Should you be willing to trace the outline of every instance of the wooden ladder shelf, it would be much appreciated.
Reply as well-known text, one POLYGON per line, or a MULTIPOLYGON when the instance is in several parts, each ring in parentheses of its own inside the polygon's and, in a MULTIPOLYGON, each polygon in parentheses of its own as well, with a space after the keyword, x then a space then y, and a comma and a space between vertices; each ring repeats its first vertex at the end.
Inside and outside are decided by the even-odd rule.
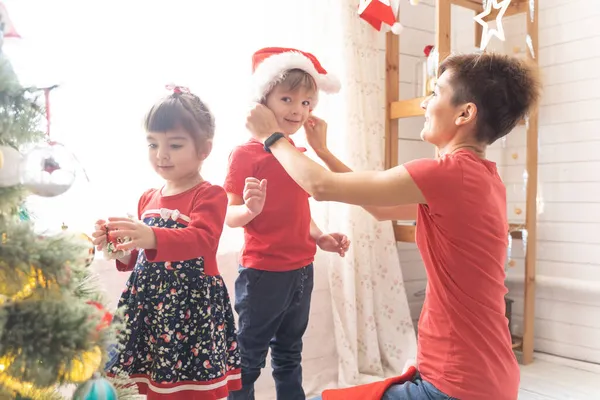
MULTIPOLYGON (((526 191, 526 216, 524 225, 510 224, 510 233, 513 239, 521 239, 524 228, 527 232, 528 244, 525 255, 523 329, 523 337, 513 337, 513 348, 522 355, 521 362, 526 365, 533 362, 534 320, 536 244, 537 240, 537 170, 538 156, 537 152, 538 140, 538 109, 528 117, 527 132, 527 152, 526 169, 528 176, 526 191)), ((420 97, 407 100, 399 100, 399 62, 400 54, 399 37, 389 31, 386 37, 386 140, 385 167, 390 169, 398 164, 398 146, 399 142, 398 119, 423 116, 424 112, 420 105, 426 97, 420 97)), ((451 6, 455 5, 472 10, 477 14, 483 11, 482 0, 435 0, 435 47, 439 54, 440 62, 451 53, 451 6)), ((538 0, 533 0, 534 4, 535 18, 529 18, 529 0, 512 0, 503 17, 526 13, 527 17, 527 34, 531 37, 534 54, 538 54, 538 0)), ((393 222, 396 240, 400 242, 415 242, 415 221, 403 222, 393 222)), ((474 45, 478 47, 481 39, 482 27, 474 21, 475 31, 474 45)), ((497 11, 493 11, 485 20, 495 20, 497 11)))

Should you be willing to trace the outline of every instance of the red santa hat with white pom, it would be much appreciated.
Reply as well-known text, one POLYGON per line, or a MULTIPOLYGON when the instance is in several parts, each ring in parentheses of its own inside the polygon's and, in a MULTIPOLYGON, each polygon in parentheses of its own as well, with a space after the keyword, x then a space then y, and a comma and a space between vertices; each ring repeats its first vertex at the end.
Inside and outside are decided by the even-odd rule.
POLYGON ((252 59, 253 82, 252 95, 254 101, 260 101, 265 97, 272 88, 274 83, 287 71, 294 69, 300 69, 310 74, 315 81, 318 89, 326 93, 338 93, 341 87, 341 84, 338 78, 325 70, 316 57, 312 54, 291 48, 273 47, 269 47, 258 50, 254 53, 252 59))

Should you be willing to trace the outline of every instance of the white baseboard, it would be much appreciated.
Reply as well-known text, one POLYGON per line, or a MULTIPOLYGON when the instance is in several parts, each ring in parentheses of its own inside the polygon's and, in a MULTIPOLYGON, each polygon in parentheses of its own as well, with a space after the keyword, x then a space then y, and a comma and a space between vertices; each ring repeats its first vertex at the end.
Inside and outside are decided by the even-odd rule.
POLYGON ((562 357, 546 353, 534 352, 534 364, 536 360, 544 361, 556 364, 561 365, 594 373, 600 375, 600 364, 591 363, 562 357))

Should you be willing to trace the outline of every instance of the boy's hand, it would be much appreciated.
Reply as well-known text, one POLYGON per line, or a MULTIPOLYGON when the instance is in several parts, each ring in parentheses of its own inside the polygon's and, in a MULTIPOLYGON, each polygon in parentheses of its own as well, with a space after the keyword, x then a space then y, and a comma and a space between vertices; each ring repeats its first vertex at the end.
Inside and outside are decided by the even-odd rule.
POLYGON ((252 215, 257 215, 261 213, 263 209, 266 198, 267 182, 265 179, 261 180, 252 177, 248 177, 245 181, 245 185, 243 195, 243 199, 246 206, 252 215))
POLYGON ((344 257, 350 245, 350 241, 348 239, 346 235, 339 233, 331 233, 329 234, 324 234, 317 239, 317 244, 321 250, 325 251, 330 252, 338 253, 341 257, 344 257))
POLYGON ((113 218, 109 218, 109 222, 107 224, 109 231, 110 238, 129 238, 132 240, 127 242, 118 244, 116 247, 117 250, 129 251, 137 248, 142 249, 156 249, 156 238, 152 228, 139 221, 133 221, 129 218, 115 217, 113 218))
POLYGON ((92 235, 93 239, 93 243, 96 247, 98 251, 102 251, 103 247, 105 246, 107 242, 106 231, 105 227, 106 221, 104 220, 97 220, 95 224, 95 229, 92 235))
POLYGON ((305 123, 304 128, 308 144, 317 153, 327 151, 327 123, 323 120, 311 114, 305 123))

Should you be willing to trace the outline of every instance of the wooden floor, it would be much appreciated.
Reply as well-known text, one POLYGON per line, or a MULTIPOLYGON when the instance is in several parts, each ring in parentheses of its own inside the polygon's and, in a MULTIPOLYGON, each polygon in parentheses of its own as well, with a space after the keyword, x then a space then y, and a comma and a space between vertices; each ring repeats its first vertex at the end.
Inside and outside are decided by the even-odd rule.
POLYGON ((541 354, 537 354, 533 364, 521 367, 521 386, 518 400, 585 400, 600 399, 600 366, 595 364, 589 364, 541 354))
MULTIPOLYGON (((587 400, 600 399, 600 365, 583 363, 537 353, 536 358, 532 364, 521 367, 521 386, 518 400, 587 400)), ((268 392, 257 393, 256 400, 275 400, 274 393, 268 392)), ((146 396, 139 396, 140 400, 146 396)))

